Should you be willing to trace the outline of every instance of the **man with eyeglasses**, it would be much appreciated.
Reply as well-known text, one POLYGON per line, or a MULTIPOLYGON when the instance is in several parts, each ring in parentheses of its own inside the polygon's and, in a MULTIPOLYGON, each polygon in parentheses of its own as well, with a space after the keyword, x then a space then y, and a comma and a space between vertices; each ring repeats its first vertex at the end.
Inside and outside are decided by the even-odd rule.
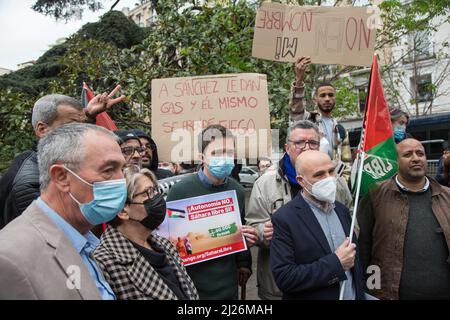
POLYGON ((142 156, 142 167, 148 169, 154 173, 158 180, 167 178, 173 176, 172 172, 162 169, 158 168, 158 151, 157 146, 153 139, 147 134, 143 131, 138 129, 131 129, 131 132, 139 138, 141 144, 145 150, 142 156))
MULTIPOLYGON (((320 137, 319 128, 313 122, 306 120, 300 120, 290 127, 288 129, 285 147, 286 152, 278 164, 278 169, 269 171, 257 179, 253 187, 249 203, 249 208, 246 214, 246 218, 247 224, 257 229, 258 237, 256 244, 259 247, 257 269, 258 294, 260 298, 270 300, 281 299, 282 294, 276 285, 271 272, 269 260, 270 254, 269 248, 273 232, 273 228, 271 220, 272 213, 288 202, 299 193, 301 187, 296 179, 295 161, 302 152, 309 150, 319 150, 320 146, 320 137)), ((351 201, 351 195, 345 182, 338 180, 337 195, 337 200, 348 205, 351 201)))
POLYGON ((141 167, 142 163, 142 158, 145 152, 145 148, 142 145, 138 137, 130 130, 120 130, 114 132, 121 140, 120 146, 126 162, 126 166, 132 165, 136 165, 141 167))

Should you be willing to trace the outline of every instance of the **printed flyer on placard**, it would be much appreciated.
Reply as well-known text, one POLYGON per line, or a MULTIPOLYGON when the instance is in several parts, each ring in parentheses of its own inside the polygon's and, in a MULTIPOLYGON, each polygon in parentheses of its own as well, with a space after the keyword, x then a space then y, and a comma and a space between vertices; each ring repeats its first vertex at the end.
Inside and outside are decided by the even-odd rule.
POLYGON ((233 190, 202 196, 167 202, 167 212, 165 220, 156 231, 158 235, 162 236, 170 240, 177 249, 182 259, 185 266, 191 265, 246 250, 247 248, 242 232, 242 228, 239 207, 237 199, 236 192, 233 190))

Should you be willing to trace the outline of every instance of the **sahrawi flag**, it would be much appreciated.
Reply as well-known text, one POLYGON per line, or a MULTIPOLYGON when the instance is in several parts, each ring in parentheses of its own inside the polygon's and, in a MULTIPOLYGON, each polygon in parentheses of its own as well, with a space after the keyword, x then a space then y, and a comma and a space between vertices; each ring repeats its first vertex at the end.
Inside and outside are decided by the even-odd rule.
POLYGON ((379 70, 376 56, 374 55, 369 84, 369 90, 363 125, 362 136, 362 149, 365 153, 361 183, 360 195, 363 196, 377 183, 385 180, 393 176, 397 171, 397 159, 396 146, 393 137, 393 132, 389 113, 384 95, 381 78, 379 70))
POLYGON ((167 208, 167 214, 169 218, 185 218, 185 212, 184 210, 176 209, 167 208))
MULTIPOLYGON (((96 120, 96 125, 98 125, 110 130, 113 131, 117 130, 117 128, 114 122, 106 112, 102 112, 101 114, 97 115, 96 120)), ((83 82, 83 86, 81 96, 82 103, 85 108, 87 106, 89 101, 94 97, 94 95, 92 91, 87 84, 83 82)))

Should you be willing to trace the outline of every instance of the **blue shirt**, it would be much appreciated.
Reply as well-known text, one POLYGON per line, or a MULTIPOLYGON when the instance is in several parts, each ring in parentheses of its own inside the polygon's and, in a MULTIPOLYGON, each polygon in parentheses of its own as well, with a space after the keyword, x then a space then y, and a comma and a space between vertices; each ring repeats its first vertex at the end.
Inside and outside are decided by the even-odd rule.
MULTIPOLYGON (((332 204, 330 209, 327 213, 315 203, 313 202, 305 196, 303 197, 313 212, 321 227, 325 235, 332 252, 335 252, 338 247, 343 243, 346 238, 346 236, 341 223, 338 216, 334 209, 334 204, 332 204)), ((356 291, 353 285, 353 279, 351 271, 346 271, 347 280, 345 282, 344 300, 356 300, 356 291)))
POLYGON ((222 187, 227 184, 228 180, 228 177, 225 178, 222 184, 218 185, 214 185, 213 182, 211 182, 204 172, 204 168, 201 168, 198 172, 198 174, 200 181, 204 184, 209 187, 222 187))
POLYGON ((70 241, 80 255, 97 287, 103 300, 115 300, 116 298, 110 286, 103 277, 102 273, 96 263, 90 256, 92 252, 100 243, 99 239, 90 231, 83 235, 81 234, 51 208, 39 197, 37 200, 37 204, 52 220, 63 232, 70 241))
POLYGON ((329 144, 328 153, 331 158, 333 158, 333 146, 334 142, 333 137, 333 119, 331 118, 322 116, 321 121, 323 125, 325 137, 328 140, 329 144))

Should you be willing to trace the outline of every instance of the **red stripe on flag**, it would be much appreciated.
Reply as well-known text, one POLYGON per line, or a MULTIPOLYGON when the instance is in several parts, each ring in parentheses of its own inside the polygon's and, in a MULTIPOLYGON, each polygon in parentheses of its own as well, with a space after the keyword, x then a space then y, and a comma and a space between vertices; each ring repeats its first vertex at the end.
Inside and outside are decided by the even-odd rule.
POLYGON ((375 146, 391 137, 393 133, 387 103, 385 98, 376 56, 374 55, 371 72, 368 96, 368 102, 366 107, 364 125, 365 130, 364 135, 363 150, 365 151, 369 150, 375 146))
POLYGON ((96 117, 96 124, 112 131, 114 131, 118 130, 118 129, 114 122, 106 112, 103 112, 96 117))

